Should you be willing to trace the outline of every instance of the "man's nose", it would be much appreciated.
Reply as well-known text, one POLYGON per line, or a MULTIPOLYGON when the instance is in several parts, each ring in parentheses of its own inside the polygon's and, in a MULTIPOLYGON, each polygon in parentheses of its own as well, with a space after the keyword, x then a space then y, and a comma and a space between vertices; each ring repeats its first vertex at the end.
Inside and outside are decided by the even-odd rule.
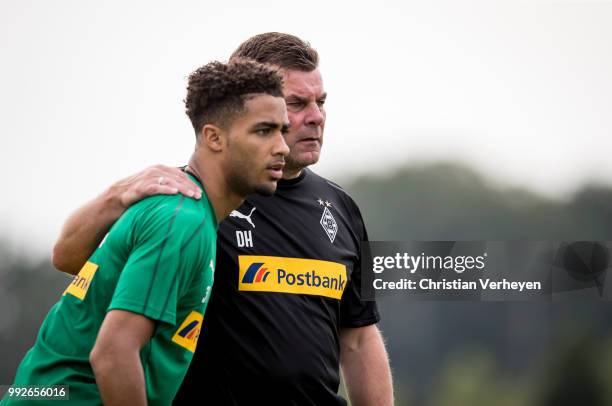
POLYGON ((320 126, 324 123, 325 119, 325 114, 322 106, 315 103, 313 103, 308 107, 308 111, 305 118, 305 124, 312 126, 320 126))
POLYGON ((285 136, 279 131, 274 147, 273 155, 277 155, 279 154, 284 156, 284 157, 288 156, 290 151, 288 146, 285 140, 285 136))

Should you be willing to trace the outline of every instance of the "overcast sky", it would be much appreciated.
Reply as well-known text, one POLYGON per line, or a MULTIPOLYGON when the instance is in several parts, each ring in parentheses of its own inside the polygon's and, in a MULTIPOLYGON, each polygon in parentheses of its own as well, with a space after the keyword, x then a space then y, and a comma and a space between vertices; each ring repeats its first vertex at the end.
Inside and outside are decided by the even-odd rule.
POLYGON ((136 1, 0 1, 0 109, 1 119, 0 164, 1 188, 0 211, 1 237, 10 234, 15 241, 28 242, 47 253, 67 214, 111 183, 153 163, 184 164, 193 150, 194 136, 184 111, 185 77, 195 68, 214 59, 225 60, 237 45, 254 34, 270 31, 290 32, 307 40, 320 51, 325 87, 329 94, 327 106, 328 118, 323 156, 315 171, 334 179, 446 158, 467 163, 493 179, 556 196, 570 193, 587 180, 611 183, 612 77, 612 3, 600 1, 379 2, 375 9, 372 2, 136 1))

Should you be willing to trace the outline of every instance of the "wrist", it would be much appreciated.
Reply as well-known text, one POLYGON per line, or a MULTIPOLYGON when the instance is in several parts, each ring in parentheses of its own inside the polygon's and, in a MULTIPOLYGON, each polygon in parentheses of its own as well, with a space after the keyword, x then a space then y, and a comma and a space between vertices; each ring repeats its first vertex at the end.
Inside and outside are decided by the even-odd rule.
POLYGON ((127 208, 127 205, 125 205, 122 198, 124 191, 120 184, 114 184, 107 189, 99 198, 100 204, 100 210, 105 216, 110 218, 115 219, 119 218, 127 208))

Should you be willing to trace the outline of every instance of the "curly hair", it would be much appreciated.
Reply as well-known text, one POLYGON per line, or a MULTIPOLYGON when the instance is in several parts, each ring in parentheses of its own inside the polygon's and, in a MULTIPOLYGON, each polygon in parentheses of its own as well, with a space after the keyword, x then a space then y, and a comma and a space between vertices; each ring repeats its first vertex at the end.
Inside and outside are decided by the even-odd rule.
POLYGON ((308 43, 293 35, 276 32, 270 32, 253 36, 242 43, 234 52, 231 56, 230 60, 237 58, 247 58, 262 63, 276 65, 284 69, 288 69, 309 72, 314 70, 318 67, 319 59, 317 51, 308 43))
POLYGON ((186 100, 185 98, 186 113, 190 119, 196 134, 200 133, 204 125, 208 123, 214 124, 224 128, 228 127, 233 119, 244 110, 244 104, 250 94, 266 94, 277 97, 282 97, 282 77, 272 68, 255 61, 237 58, 226 64, 216 61, 211 62, 199 68, 189 75, 186 100))

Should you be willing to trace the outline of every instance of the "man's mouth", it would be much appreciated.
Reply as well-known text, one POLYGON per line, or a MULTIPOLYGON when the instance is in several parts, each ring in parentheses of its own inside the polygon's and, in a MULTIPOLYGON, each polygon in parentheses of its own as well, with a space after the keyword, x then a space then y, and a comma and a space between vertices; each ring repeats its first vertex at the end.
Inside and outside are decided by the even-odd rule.
POLYGON ((307 138, 303 138, 298 141, 300 143, 320 143, 320 138, 318 137, 305 137, 307 138))
POLYGON ((268 172, 272 178, 278 180, 282 178, 283 173, 282 171, 284 167, 284 162, 280 162, 272 165, 270 165, 266 168, 268 172))

